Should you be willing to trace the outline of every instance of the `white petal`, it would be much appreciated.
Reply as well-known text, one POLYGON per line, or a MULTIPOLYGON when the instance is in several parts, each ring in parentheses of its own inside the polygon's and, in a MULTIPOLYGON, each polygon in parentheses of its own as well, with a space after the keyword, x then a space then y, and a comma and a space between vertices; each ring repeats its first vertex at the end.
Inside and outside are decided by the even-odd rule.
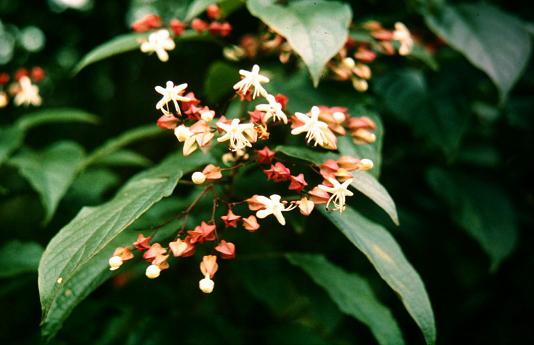
POLYGON ((256 212, 256 217, 262 219, 272 214, 272 209, 263 209, 256 212))
POLYGON ((280 210, 276 210, 278 211, 273 212, 273 214, 281 225, 285 225, 286 223, 285 219, 280 210))

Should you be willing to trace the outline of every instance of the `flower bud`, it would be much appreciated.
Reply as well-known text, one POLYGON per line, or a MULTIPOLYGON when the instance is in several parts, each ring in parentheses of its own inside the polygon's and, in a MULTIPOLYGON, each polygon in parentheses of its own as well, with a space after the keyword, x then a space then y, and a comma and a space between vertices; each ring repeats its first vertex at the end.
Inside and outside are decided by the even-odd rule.
POLYGON ((2 108, 6 107, 9 102, 9 99, 6 93, 7 92, 0 91, 0 108, 2 108))
POLYGON ((346 117, 344 113, 337 111, 332 114, 332 115, 334 119, 338 124, 343 122, 344 121, 346 117))
POLYGON ((45 74, 44 70, 40 67, 33 67, 31 71, 31 77, 34 82, 38 82, 43 80, 45 76, 45 74))
POLYGON ((205 182, 206 178, 206 176, 201 172, 197 171, 192 174, 192 182, 196 184, 202 184, 205 182))
POLYGON ((123 264, 123 261, 121 257, 119 256, 114 256, 110 258, 108 262, 110 266, 110 269, 111 271, 116 270, 123 264))
POLYGON ((200 269, 202 273, 205 277, 209 278, 213 277, 217 270, 218 270, 217 257, 214 255, 205 255, 204 257, 203 255, 203 260, 200 265, 200 269))
POLYGON ((207 122, 213 120, 215 113, 214 111, 210 110, 211 111, 206 111, 201 114, 201 119, 207 122))
POLYGON ((360 169, 363 170, 369 170, 373 168, 374 164, 372 160, 368 159, 362 159, 360 162, 360 169))
POLYGON ((235 46, 228 46, 223 49, 223 54, 226 59, 233 61, 238 61, 245 56, 245 51, 243 48, 233 45, 235 46))
POLYGON ((209 278, 209 276, 206 276, 206 277, 199 281, 199 287, 201 291, 207 294, 211 293, 213 291, 214 287, 214 281, 209 278))
POLYGON ((355 66, 355 62, 352 58, 348 57, 346 59, 345 57, 342 61, 343 66, 347 67, 351 69, 355 66))
POLYGON ((253 232, 259 229, 260 226, 255 216, 254 215, 250 215, 250 216, 246 218, 242 218, 243 227, 248 231, 251 232, 253 232))
POLYGON ((354 74, 363 79, 368 80, 371 78, 372 74, 370 67, 364 64, 358 63, 360 64, 356 64, 354 68, 352 70, 354 74))
POLYGON ((357 144, 371 144, 375 142, 376 140, 376 135, 370 131, 366 129, 361 128, 351 133, 354 140, 357 144))
POLYGON ((352 175, 347 169, 341 168, 334 173, 334 175, 338 180, 343 181, 352 178, 352 175))
POLYGON ((159 128, 172 130, 176 128, 178 120, 174 115, 170 114, 163 114, 157 121, 157 125, 159 128))
POLYGON ((170 21, 170 25, 171 29, 176 37, 180 36, 185 30, 185 24, 180 21, 177 19, 173 19, 170 21))
POLYGON ((216 5, 218 4, 213 3, 208 6, 206 11, 209 18, 215 20, 219 19, 220 15, 220 8, 216 5))
POLYGON ((298 202, 299 208, 300 213, 305 216, 309 216, 313 210, 314 208, 315 203, 312 201, 304 197, 298 202))
POLYGON ((154 279, 158 277, 159 277, 161 270, 157 265, 152 264, 147 267, 145 274, 149 279, 154 279))
POLYGON ((368 87, 368 84, 366 80, 361 79, 357 78, 353 78, 352 81, 353 86, 356 90, 360 92, 364 92, 367 91, 368 87))
POLYGON ((196 31, 196 32, 201 33, 207 30, 209 25, 208 23, 198 18, 195 18, 191 23, 191 28, 196 31))
POLYGON ((184 142, 185 140, 191 136, 191 132, 188 127, 184 126, 185 125, 181 125, 175 128, 174 133, 177 138, 179 142, 184 142))

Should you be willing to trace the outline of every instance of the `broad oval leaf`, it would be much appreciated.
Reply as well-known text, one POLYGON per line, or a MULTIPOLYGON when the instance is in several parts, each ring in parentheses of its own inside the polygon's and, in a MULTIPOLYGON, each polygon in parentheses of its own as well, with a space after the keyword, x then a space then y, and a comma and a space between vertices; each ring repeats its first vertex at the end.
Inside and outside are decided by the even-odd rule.
POLYGON ((5 244, 0 249, 0 278, 4 278, 9 277, 23 273, 32 272, 37 272, 39 261, 43 252, 41 245, 35 242, 22 242, 14 240, 5 244))
POLYGON ((80 122, 94 124, 98 123, 98 117, 82 110, 69 108, 52 108, 34 112, 26 115, 19 119, 13 126, 2 128, 0 128, 0 165, 17 149, 21 146, 27 131, 32 128, 46 123, 69 122, 80 122))
POLYGON ((160 136, 167 133, 156 126, 152 124, 130 129, 119 136, 108 141, 98 148, 93 151, 85 160, 83 163, 83 167, 85 167, 106 160, 106 158, 122 149, 122 148, 135 142, 149 138, 160 136))
POLYGON ((226 96, 230 95, 232 92, 232 88, 236 81, 236 77, 238 74, 238 70, 233 66, 227 63, 217 61, 211 65, 207 73, 204 85, 204 91, 208 101, 212 103, 216 103, 222 100, 226 96))
POLYGON ((78 303, 103 282, 109 275, 107 260, 113 251, 113 242, 123 231, 161 199, 171 194, 183 174, 209 161, 210 157, 199 153, 186 158, 180 155, 172 156, 160 164, 133 177, 110 201, 97 207, 85 208, 50 241, 40 262, 38 282, 42 309, 42 332, 44 336, 51 337, 58 331, 64 321, 78 303))
POLYGON ((315 254, 307 254, 291 253, 286 255, 287 259, 293 264, 303 269, 312 279, 316 283, 326 290, 326 291, 342 312, 357 319, 369 327, 379 344, 400 344, 404 344, 403 337, 398 325, 389 309, 378 300, 368 283, 364 278, 355 273, 349 273, 329 262, 324 256, 315 254))
POLYGON ((496 184, 492 184, 478 178, 466 175, 448 173, 437 168, 429 170, 427 174, 427 179, 433 191, 445 200, 452 212, 452 219, 478 242, 491 259, 491 267, 494 271, 505 258, 511 254, 517 244, 518 236, 517 220, 514 208, 508 195, 496 184))
POLYGON ((453 6, 444 5, 435 14, 425 13, 425 20, 430 29, 461 53, 474 65, 486 73, 492 80, 499 90, 502 102, 521 75, 529 60, 531 51, 531 39, 524 25, 519 19, 487 4, 479 3, 453 6))
POLYGON ((24 150, 9 160, 9 164, 16 167, 38 193, 45 210, 45 216, 44 223, 47 223, 52 217, 60 201, 74 180, 85 154, 83 148, 77 144, 72 142, 59 142, 39 152, 28 149, 24 150))
POLYGON ((374 176, 364 171, 356 171, 352 173, 353 175, 353 181, 350 185, 365 195, 383 209, 390 217, 395 224, 399 226, 399 221, 396 206, 393 200, 386 189, 384 187, 374 176))
POLYGON ((13 127, 0 128, 0 165, 18 148, 22 145, 24 138, 24 132, 19 128, 15 126, 11 126, 13 127))
POLYGON ((152 163, 149 159, 142 155, 131 150, 123 149, 118 151, 111 153, 92 163, 96 165, 107 166, 125 166, 144 167, 149 167, 152 163))
POLYGON ((433 311, 424 285, 419 275, 407 260, 398 244, 388 231, 381 226, 367 219, 348 206, 344 213, 331 212, 321 209, 321 211, 355 246, 364 253, 384 280, 400 297, 406 309, 421 329, 427 344, 435 344, 436 332, 433 311))
MULTIPOLYGON (((354 178, 351 185, 356 189, 365 195, 385 211, 390 217, 395 224, 399 225, 398 215, 395 204, 393 200, 387 191, 374 176, 364 171, 355 171, 353 174, 354 178)), ((336 160, 340 157, 332 152, 317 152, 303 147, 283 146, 279 146, 274 150, 276 151, 295 158, 308 161, 316 165, 320 165, 330 158, 336 160)))
POLYGON ((274 0, 248 0, 247 4, 249 11, 286 39, 291 46, 302 59, 307 66, 315 86, 317 86, 323 69, 326 64, 344 45, 348 37, 348 27, 352 18, 352 12, 350 6, 338 2, 319 0, 311 2, 307 1, 291 1, 285 6, 279 4, 274 0))
POLYGON ((445 95, 433 92, 432 87, 428 86, 426 77, 420 70, 409 68, 397 70, 377 78, 374 89, 381 95, 385 105, 399 120, 409 125, 416 135, 425 139, 436 145, 450 157, 458 151, 463 136, 467 128, 468 117, 459 107, 456 100, 451 98, 450 94, 445 95))
POLYGON ((118 36, 98 46, 85 55, 82 59, 76 66, 73 71, 74 75, 80 72, 84 68, 91 64, 119 54, 134 50, 139 49, 140 45, 139 41, 147 38, 149 33, 129 33, 118 36))
POLYGON ((52 108, 38 111, 26 115, 17 121, 16 125, 24 131, 40 125, 48 123, 69 122, 78 122, 96 124, 99 122, 99 118, 95 115, 79 109, 71 108, 52 108))

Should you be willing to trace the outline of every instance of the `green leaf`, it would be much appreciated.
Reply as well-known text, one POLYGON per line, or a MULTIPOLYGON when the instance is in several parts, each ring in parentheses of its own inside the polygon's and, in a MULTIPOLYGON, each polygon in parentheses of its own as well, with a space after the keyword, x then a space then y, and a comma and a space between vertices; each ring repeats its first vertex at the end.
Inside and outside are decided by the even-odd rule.
POLYGON ((0 128, 0 165, 19 147, 22 145, 24 138, 24 133, 18 126, 12 126, 14 127, 0 128))
POLYGON ((63 122, 78 122, 96 124, 99 122, 99 118, 95 115, 79 109, 71 108, 52 108, 39 111, 26 115, 17 121, 16 125, 24 131, 43 124, 63 122))
POLYGON ((314 165, 319 166, 329 159, 336 160, 339 158, 339 155, 333 152, 327 151, 316 151, 306 147, 296 146, 276 146, 275 151, 294 158, 307 161, 314 164, 314 165))
POLYGON ((22 145, 27 131, 32 128, 46 123, 67 122, 79 122, 95 124, 98 123, 98 117, 94 115, 78 109, 62 108, 53 109, 53 108, 31 113, 22 117, 11 127, 0 128, 0 165, 17 149, 22 145))
POLYGON ((0 278, 11 277, 22 273, 33 272, 37 272, 37 270, 43 249, 38 243, 32 242, 11 241, 3 245, 0 249, 0 278))
POLYGON ((42 334, 49 338, 56 334, 63 322, 79 302, 109 277, 109 273, 107 261, 117 245, 128 243, 116 240, 126 230, 132 223, 159 201, 172 193, 183 174, 209 161, 210 157, 199 153, 185 158, 181 155, 174 155, 155 167, 134 176, 110 201, 97 207, 85 208, 51 240, 44 253, 39 266, 39 287, 42 310, 42 334))
POLYGON ((302 59, 308 68, 315 86, 318 85, 324 66, 344 45, 348 37, 348 27, 352 18, 352 12, 349 5, 331 1, 318 0, 311 3, 304 1, 292 1, 286 6, 278 5, 276 0, 248 0, 247 5, 251 14, 257 17, 279 34, 284 37, 295 51, 302 59))
POLYGON ((211 103, 217 103, 226 96, 232 93, 232 88, 238 78, 238 70, 233 66, 223 62, 217 61, 211 65, 207 73, 204 90, 208 101, 211 103))
POLYGON ((116 138, 110 140, 98 148, 87 157, 83 163, 83 167, 85 167, 100 162, 110 155, 115 153, 124 147, 138 141, 166 134, 167 133, 158 127, 152 124, 131 129, 127 131, 116 138))
POLYGON ((375 84, 375 89, 381 96, 387 108, 401 121, 409 125, 417 136, 424 138, 436 145, 445 153, 450 156, 457 152, 466 129, 468 117, 456 107, 455 100, 450 100, 450 94, 447 94, 449 98, 439 94, 434 94, 430 91, 424 74, 419 70, 408 68, 395 71, 378 78, 375 84))
MULTIPOLYGON (((87 66, 102 60, 127 52, 140 49, 140 41, 147 39, 149 33, 137 33, 137 32, 120 35, 96 47, 84 56, 74 69, 73 74, 74 76, 87 66)), ((198 39, 211 40, 211 37, 205 37, 199 36, 199 34, 192 30, 188 30, 181 34, 177 39, 182 40, 198 39)))
POLYGON ((439 69, 439 66, 433 55, 422 45, 417 42, 414 42, 414 46, 409 56, 407 57, 412 58, 420 61, 427 65, 430 68, 435 71, 439 69))
POLYGON ((349 273, 331 263, 322 255, 290 253, 292 254, 285 254, 289 262, 303 269, 313 280, 316 283, 326 290, 326 291, 342 312, 355 318, 362 322, 369 327, 379 344, 404 344, 403 337, 398 325, 389 309, 380 302, 365 279, 355 273, 349 273))
POLYGON ((381 226, 365 218, 349 206, 343 213, 331 212, 321 209, 321 211, 355 246, 366 255, 384 281, 398 294, 407 310, 422 331, 427 344, 435 344, 436 332, 433 311, 424 285, 420 277, 405 257, 400 247, 388 231, 381 226))
POLYGON ((395 224, 399 226, 399 221, 395 203, 387 191, 374 176, 364 171, 353 171, 353 181, 350 185, 365 195, 383 209, 390 217, 395 224))
POLYGON ((506 192, 498 186, 472 176, 448 173, 439 169, 430 169, 427 175, 427 179, 434 192, 442 197, 450 207, 452 217, 456 223, 478 242, 491 259, 491 267, 494 271, 505 258, 509 256, 517 245, 518 235, 517 217, 510 199, 506 192))
POLYGON ((95 161, 93 164, 107 166, 127 166, 148 167, 153 163, 149 159, 133 151, 124 149, 114 152, 95 161))
POLYGON ((531 39, 524 25, 519 19, 487 4, 479 3, 453 6, 444 5, 435 13, 425 13, 425 20, 430 29, 467 58, 472 64, 486 73, 497 87, 500 93, 501 102, 505 100, 508 94, 523 72, 529 60, 531 52, 531 39))
POLYGON ((85 55, 73 70, 73 75, 77 74, 84 68, 91 64, 119 54, 134 50, 139 49, 140 45, 140 41, 148 37, 148 33, 128 33, 116 37, 98 46, 85 55))
MULTIPOLYGON (((380 184, 376 178, 367 172, 363 171, 353 171, 353 181, 351 185, 356 189, 365 195, 383 209, 390 217, 395 224, 399 224, 398 216, 395 204, 393 200, 385 188, 380 184)), ((318 166, 325 162, 326 160, 331 159, 337 160, 339 156, 331 152, 319 152, 303 147, 279 146, 274 150, 288 156, 299 159, 308 161, 318 166)))
POLYGON ((39 152, 28 149, 26 149, 10 159, 9 163, 16 167, 38 193, 45 210, 45 216, 44 223, 47 223, 52 217, 61 199, 64 195, 73 181, 78 171, 80 164, 83 160, 84 156, 84 149, 77 144, 72 142, 59 142, 39 152))
POLYGON ((75 199, 79 204, 86 205, 91 205, 102 201, 103 195, 111 189, 119 185, 121 181, 119 176, 111 171, 103 168, 93 169, 90 168, 80 174, 72 184, 66 197, 69 200, 75 199))

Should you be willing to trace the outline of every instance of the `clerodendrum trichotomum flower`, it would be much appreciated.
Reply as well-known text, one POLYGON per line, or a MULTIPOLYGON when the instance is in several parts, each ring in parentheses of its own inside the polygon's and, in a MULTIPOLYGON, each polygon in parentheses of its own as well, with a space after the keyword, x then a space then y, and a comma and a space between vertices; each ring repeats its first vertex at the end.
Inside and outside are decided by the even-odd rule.
POLYGON ((266 123, 271 117, 275 121, 283 121, 284 125, 288 122, 286 114, 282 110, 282 105, 276 101, 275 97, 271 95, 267 95, 266 98, 269 104, 261 104, 257 105, 255 109, 264 113, 263 122, 266 123))
POLYGON ((412 50, 413 46, 413 39, 410 32, 404 24, 398 21, 395 25, 395 30, 393 33, 393 39, 399 41, 400 45, 399 50, 399 54, 404 56, 410 54, 412 50))
POLYGON ((325 191, 328 193, 332 194, 327 203, 326 207, 328 208, 332 202, 334 205, 334 211, 338 210, 339 212, 343 212, 346 206, 346 196, 351 196, 354 194, 348 188, 354 179, 348 179, 342 183, 340 183, 334 178, 330 177, 326 180, 333 186, 329 186, 322 184, 318 186, 321 190, 325 191))
POLYGON ((297 205, 291 205, 286 207, 281 201, 281 196, 276 194, 272 194, 269 198, 260 195, 255 197, 257 202, 263 205, 263 208, 256 212, 256 216, 261 219, 273 214, 281 225, 286 225, 285 219, 282 212, 289 211, 293 210, 297 205))
POLYGON ((336 137, 328 127, 327 123, 323 122, 318 119, 320 110, 317 106, 312 107, 310 116, 302 113, 296 112, 295 115, 300 124, 290 132, 291 134, 296 135, 306 132, 306 139, 309 144, 311 140, 315 141, 314 146, 318 145, 328 149, 336 149, 336 137))
POLYGON ((42 100, 39 94, 39 89, 36 85, 32 84, 31 80, 26 76, 21 77, 17 86, 19 87, 17 90, 14 100, 15 105, 19 106, 22 105, 32 105, 37 106, 41 105, 42 100))
POLYGON ((180 108, 177 101, 189 101, 191 98, 181 96, 184 92, 188 85, 187 83, 176 85, 171 81, 167 81, 165 88, 156 85, 155 90, 163 96, 156 105, 156 109, 163 111, 163 113, 167 114, 171 113, 167 104, 172 101, 178 114, 182 114, 180 108))
POLYGON ((240 124, 240 119, 233 119, 230 124, 220 121, 216 124, 219 128, 226 132, 225 134, 217 139, 217 141, 222 142, 229 140, 230 144, 229 146, 230 150, 235 151, 248 147, 252 147, 251 141, 254 142, 256 141, 256 133, 254 129, 254 124, 248 123, 240 124))
POLYGON ((164 29, 151 33, 148 37, 148 41, 142 42, 140 47, 141 51, 147 53, 151 53, 155 52, 160 60, 164 62, 168 61, 169 57, 167 51, 173 50, 175 48, 175 44, 173 40, 170 36, 169 30, 164 29))
POLYGON ((265 96, 268 94, 261 84, 270 82, 268 77, 259 74, 260 68, 258 65, 254 65, 251 71, 241 70, 239 72, 242 77, 243 78, 232 87, 242 96, 246 96, 252 86, 254 89, 252 95, 252 100, 259 96, 265 96))

